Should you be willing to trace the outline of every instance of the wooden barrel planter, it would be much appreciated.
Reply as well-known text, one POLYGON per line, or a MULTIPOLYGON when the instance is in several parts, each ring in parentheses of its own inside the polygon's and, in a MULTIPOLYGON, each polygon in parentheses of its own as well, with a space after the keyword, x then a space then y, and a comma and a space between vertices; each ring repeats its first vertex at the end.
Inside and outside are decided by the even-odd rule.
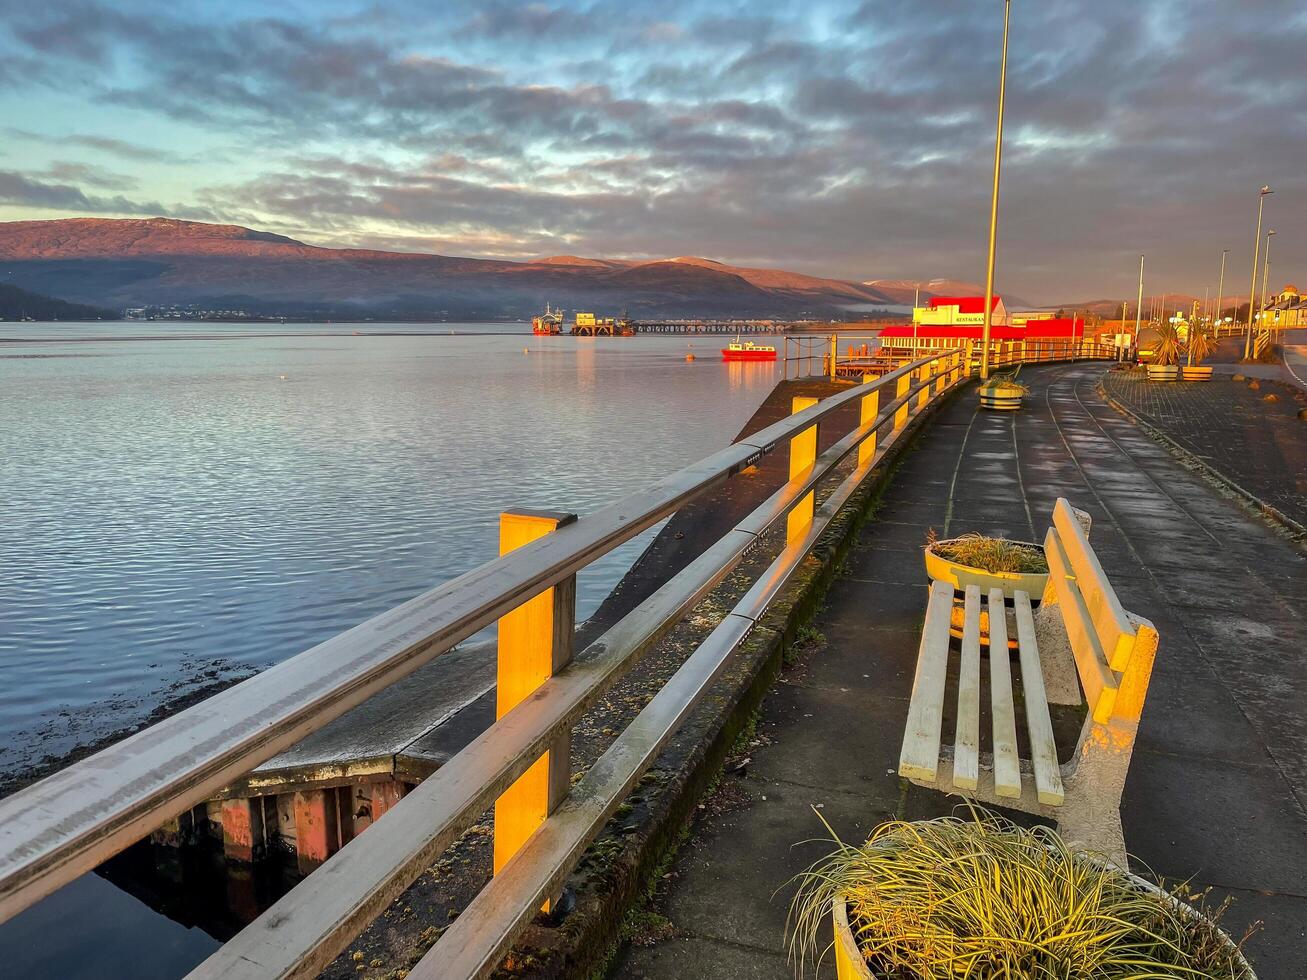
POLYGON ((1146 368, 1149 381, 1168 382, 1173 382, 1180 380, 1180 374, 1181 368, 1177 365, 1162 365, 1149 363, 1146 368))
POLYGON ((1182 379, 1187 382, 1203 382, 1211 380, 1213 370, 1211 366, 1185 366, 1182 370, 1182 379))
POLYGON ((982 408, 1005 411, 1014 411, 1020 409, 1026 390, 1022 385, 1001 383, 983 383, 979 390, 979 401, 982 408))

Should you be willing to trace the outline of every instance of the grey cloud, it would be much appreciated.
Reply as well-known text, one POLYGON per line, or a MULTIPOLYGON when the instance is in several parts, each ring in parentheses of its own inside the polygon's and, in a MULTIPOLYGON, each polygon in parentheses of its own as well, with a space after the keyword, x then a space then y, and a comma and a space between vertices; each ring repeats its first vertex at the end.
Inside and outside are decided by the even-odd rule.
MULTIPOLYGON (((210 128, 259 149, 267 171, 253 181, 195 192, 211 213, 270 223, 299 237, 439 244, 446 251, 560 250, 631 255, 700 253, 850 276, 978 278, 983 255, 997 76, 1000 4, 871 1, 810 17, 807 4, 555 2, 528 4, 454 2, 423 18, 401 3, 339 19, 191 19, 185 11, 141 13, 73 0, 49 8, 13 5, 6 17, 18 58, 39 54, 49 66, 126 64, 131 72, 64 72, 70 92, 210 128)), ((1298 108, 1307 94, 1307 25, 1293 1, 1261 0, 1240 5, 1058 1, 1014 7, 999 277, 1020 294, 1058 300, 1126 285, 1131 255, 1148 249, 1151 269, 1196 282, 1250 210, 1243 189, 1276 183, 1275 208, 1291 208, 1307 189, 1299 164, 1307 128, 1298 108)), ((26 178, 84 197, 95 175, 68 172, 26 178)), ((1307 262, 1307 247, 1284 229, 1279 263, 1307 262)), ((69 139, 129 161, 131 152, 69 139)))
POLYGON ((16 171, 0 170, 0 203, 23 207, 82 212, 92 214, 115 214, 149 216, 163 216, 196 220, 215 220, 215 212, 203 207, 168 207, 156 201, 139 201, 119 195, 107 196, 88 194, 76 185, 16 171))

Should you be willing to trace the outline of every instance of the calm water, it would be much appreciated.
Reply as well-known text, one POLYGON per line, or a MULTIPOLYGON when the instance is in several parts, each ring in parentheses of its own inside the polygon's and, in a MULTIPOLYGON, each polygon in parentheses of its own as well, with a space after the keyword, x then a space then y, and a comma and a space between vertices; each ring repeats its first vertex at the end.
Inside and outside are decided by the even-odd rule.
MULTIPOLYGON (((4 490, 0 561, 0 777, 138 722, 158 706, 218 679, 266 667, 495 556, 498 512, 513 505, 588 512, 728 443, 775 382, 777 366, 722 364, 714 338, 534 339, 524 325, 240 325, 148 323, 144 324, 0 324, 0 486, 4 490)), ((89 976, 113 976, 77 953, 99 943, 132 950, 133 976, 170 976, 213 944, 159 918, 103 881, 87 878, 63 898, 59 951, 33 949, 26 938, 52 907, 44 903, 0 930, 0 961, 19 975, 52 975, 75 963, 89 976), (78 916, 80 905, 107 909, 102 916, 78 916)), ((644 544, 634 542, 588 569, 579 579, 581 616, 592 612, 644 544)))

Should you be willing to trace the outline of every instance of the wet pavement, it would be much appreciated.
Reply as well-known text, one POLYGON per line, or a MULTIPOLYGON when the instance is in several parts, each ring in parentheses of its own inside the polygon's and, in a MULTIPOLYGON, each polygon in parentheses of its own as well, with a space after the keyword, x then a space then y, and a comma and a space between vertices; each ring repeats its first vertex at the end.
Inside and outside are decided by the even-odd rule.
POLYGON ((814 808, 846 840, 862 840, 880 820, 947 814, 958 799, 903 784, 895 773, 927 594, 920 550, 930 528, 952 535, 972 530, 1040 541, 1058 495, 1093 515, 1092 543, 1127 608, 1154 620, 1162 640, 1121 810, 1130 853, 1159 874, 1234 895, 1236 904, 1225 922, 1236 933, 1250 920, 1264 919, 1266 929, 1247 946, 1260 978, 1301 978, 1307 948, 1307 561, 1302 550, 1182 464, 1097 395, 1101 364, 1023 371, 1033 390, 1019 414, 979 414, 972 391, 964 391, 941 413, 891 481, 876 519, 863 529, 844 576, 831 587, 808 657, 786 672, 768 697, 756 728, 661 883, 645 930, 616 959, 611 977, 792 977, 783 949, 791 877, 830 849, 814 808))
POLYGON ((1289 382, 1265 379, 1232 380, 1230 375, 1216 375, 1207 383, 1160 383, 1147 381, 1142 372, 1110 372, 1103 381, 1107 394, 1204 464, 1252 496, 1278 510, 1299 526, 1307 526, 1307 421, 1297 417, 1307 406, 1307 391, 1289 382))

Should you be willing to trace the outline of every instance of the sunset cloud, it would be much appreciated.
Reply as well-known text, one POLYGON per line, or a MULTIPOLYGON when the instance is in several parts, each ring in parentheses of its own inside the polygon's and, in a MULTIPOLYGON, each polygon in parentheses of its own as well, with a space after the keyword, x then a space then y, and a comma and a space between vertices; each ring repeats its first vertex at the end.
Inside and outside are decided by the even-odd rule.
MULTIPOLYGON (((61 1, 38 5, 0 0, 0 103, 15 130, 3 163, 3 218, 75 213, 206 214, 332 244, 387 242, 468 254, 516 256, 551 251, 640 257, 693 253, 850 277, 980 277, 987 217, 1001 5, 977 3, 616 3, 315 4, 299 15, 282 5, 61 1)), ((1307 261, 1307 242, 1294 241, 1288 213, 1302 216, 1307 184, 1301 163, 1307 24, 1296 4, 1067 3, 1014 5, 999 283, 1024 296, 1060 300, 1132 291, 1133 256, 1144 250, 1163 286, 1201 293, 1223 247, 1243 248, 1257 186, 1273 183, 1280 269, 1307 261)))

